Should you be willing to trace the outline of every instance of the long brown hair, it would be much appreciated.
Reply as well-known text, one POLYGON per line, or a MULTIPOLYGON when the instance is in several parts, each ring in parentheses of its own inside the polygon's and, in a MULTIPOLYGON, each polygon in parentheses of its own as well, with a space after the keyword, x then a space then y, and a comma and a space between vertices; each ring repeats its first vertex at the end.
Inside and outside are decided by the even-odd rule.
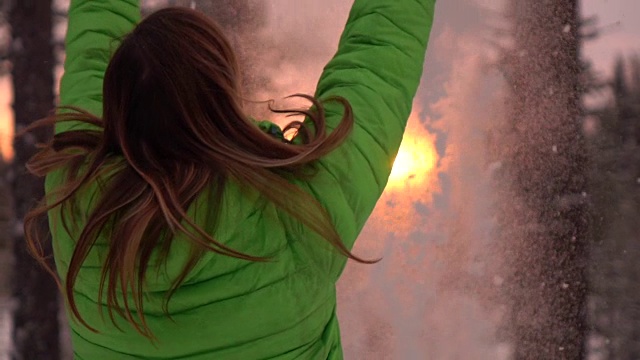
POLYGON ((239 69, 232 49, 219 27, 204 15, 185 8, 166 8, 150 15, 122 40, 106 70, 103 86, 103 111, 102 119, 75 107, 60 108, 50 116, 35 123, 30 129, 70 121, 88 124, 81 130, 71 130, 57 134, 28 162, 28 169, 37 176, 44 176, 56 170, 64 170, 65 182, 25 217, 25 232, 29 250, 44 266, 48 266, 42 245, 48 230, 38 226, 50 211, 55 209, 61 216, 66 232, 72 233, 67 224, 78 223, 73 214, 83 213, 70 210, 79 206, 78 194, 98 180, 105 185, 79 230, 64 285, 57 279, 74 317, 91 330, 95 331, 82 317, 76 305, 73 289, 81 267, 99 236, 107 237, 109 246, 103 265, 97 303, 102 303, 104 284, 110 318, 114 319, 113 310, 126 319, 144 336, 154 338, 142 312, 144 277, 154 252, 159 251, 161 260, 167 261, 173 235, 180 233, 186 235, 192 246, 191 256, 167 293, 165 307, 171 296, 206 251, 252 261, 268 261, 267 257, 243 253, 219 242, 187 216, 187 209, 203 191, 210 191, 219 200, 211 202, 215 214, 227 180, 258 190, 267 199, 325 239, 344 255, 360 262, 371 263, 355 256, 344 246, 326 211, 314 197, 292 183, 291 179, 314 175, 309 171, 314 162, 339 146, 349 134, 354 124, 350 104, 343 98, 326 99, 341 103, 345 110, 341 123, 329 133, 326 126, 323 103, 309 96, 299 95, 312 103, 311 109, 270 110, 307 118, 313 126, 309 128, 300 121, 292 122, 284 131, 297 131, 300 141, 294 144, 271 137, 258 128, 242 111, 242 98, 239 88, 239 69), (126 295, 131 293, 138 316, 134 318, 126 295), (118 292, 124 294, 121 307, 118 292))

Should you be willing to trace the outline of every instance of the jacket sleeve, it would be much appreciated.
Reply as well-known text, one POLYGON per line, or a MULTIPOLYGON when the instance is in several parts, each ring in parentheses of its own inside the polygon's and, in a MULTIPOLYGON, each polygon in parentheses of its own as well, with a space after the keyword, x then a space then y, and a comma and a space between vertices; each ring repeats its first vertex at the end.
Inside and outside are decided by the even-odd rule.
MULTIPOLYGON (((342 96, 350 102, 354 112, 355 126, 352 134, 344 144, 319 162, 320 170, 315 178, 303 185, 313 194, 328 211, 344 243, 350 250, 386 186, 393 162, 398 151, 422 74, 426 49, 432 25, 436 0, 355 0, 335 56, 326 66, 318 84, 316 97, 322 100, 332 96, 342 96)), ((327 103, 326 108, 327 121, 330 129, 335 128, 342 117, 343 110, 341 105, 327 103)))
MULTIPOLYGON (((111 55, 117 46, 119 39, 131 31, 139 21, 140 15, 139 0, 72 0, 70 6, 68 14, 68 26, 65 43, 66 49, 66 55, 60 89, 60 105, 79 107, 97 116, 102 116, 102 86, 104 75, 111 55)), ((56 126, 56 133, 68 130, 72 127, 78 129, 79 123, 63 123, 56 126)))

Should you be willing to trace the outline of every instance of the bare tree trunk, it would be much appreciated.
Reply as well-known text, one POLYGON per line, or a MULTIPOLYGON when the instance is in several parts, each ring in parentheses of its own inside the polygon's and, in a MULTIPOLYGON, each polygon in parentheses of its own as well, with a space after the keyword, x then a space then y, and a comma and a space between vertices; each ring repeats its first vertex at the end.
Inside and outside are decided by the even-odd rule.
POLYGON ((508 328, 515 346, 515 359, 584 359, 587 331, 586 318, 587 274, 589 227, 587 150, 581 131, 580 44, 577 0, 512 0, 509 14, 513 22, 514 47, 505 58, 505 73, 511 93, 507 101, 507 122, 495 146, 504 164, 501 206, 499 220, 507 260, 505 266, 507 274, 505 288, 511 311, 508 328))
MULTIPOLYGON (((16 127, 18 131, 36 119, 43 117, 54 105, 53 87, 54 83, 53 74, 54 58, 52 46, 52 23, 51 0, 13 0, 9 18, 13 34, 11 57, 13 66, 14 106, 16 127)), ((14 238, 14 253, 15 261, 12 291, 17 305, 13 314, 14 328, 13 332, 14 350, 13 359, 39 360, 59 359, 59 335, 57 287, 49 274, 44 271, 26 251, 24 233, 16 231, 14 238)), ((35 153, 35 142, 44 142, 49 135, 48 131, 38 131, 35 135, 16 139, 14 143, 15 153, 13 168, 13 188, 16 223, 14 229, 21 229, 23 216, 43 195, 43 181, 28 175, 24 167, 25 161, 35 153)))

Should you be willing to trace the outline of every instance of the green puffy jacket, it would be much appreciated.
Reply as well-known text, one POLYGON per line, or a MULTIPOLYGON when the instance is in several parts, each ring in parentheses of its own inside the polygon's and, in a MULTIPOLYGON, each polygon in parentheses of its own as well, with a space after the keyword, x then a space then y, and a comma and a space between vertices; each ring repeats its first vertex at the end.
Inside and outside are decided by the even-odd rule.
MULTIPOLYGON (((310 231, 254 193, 247 193, 231 182, 226 188, 218 227, 213 237, 233 248, 257 256, 278 253, 275 261, 265 263, 245 261, 207 253, 171 299, 169 309, 172 319, 167 318, 162 311, 162 300, 171 280, 179 273, 187 256, 187 240, 176 239, 166 268, 148 277, 144 309, 147 321, 159 342, 153 345, 122 320, 117 319, 122 331, 113 326, 106 313, 104 322, 98 313, 97 292, 106 240, 100 238, 82 268, 75 287, 76 304, 87 322, 101 332, 97 335, 76 322, 70 322, 75 359, 343 359, 336 313, 336 283, 347 261, 310 231)), ((336 55, 326 67, 319 81, 316 94, 320 99, 335 95, 348 99, 353 107, 356 123, 353 133, 341 147, 321 160, 317 177, 297 184, 316 197, 327 210, 347 247, 351 248, 384 189, 403 134, 421 76, 427 44, 433 19, 435 0, 355 0, 336 55)), ((102 80, 116 39, 132 30, 140 18, 139 0, 71 0, 66 44, 65 72, 61 85, 61 104, 83 108, 98 116, 102 114, 102 80)), ((65 277, 74 246, 73 236, 64 230, 56 213, 52 210, 50 218, 56 264, 61 277, 65 277)), ((192 205, 188 213, 207 231, 207 204, 205 196, 192 205)), ((332 128, 341 120, 341 106, 328 104, 327 121, 332 128)), ((63 179, 59 171, 46 177, 46 189, 49 194, 63 179)), ((82 206, 88 209, 96 192, 96 188, 80 198, 82 206)), ((78 124, 60 124, 55 131, 62 132, 78 124)))

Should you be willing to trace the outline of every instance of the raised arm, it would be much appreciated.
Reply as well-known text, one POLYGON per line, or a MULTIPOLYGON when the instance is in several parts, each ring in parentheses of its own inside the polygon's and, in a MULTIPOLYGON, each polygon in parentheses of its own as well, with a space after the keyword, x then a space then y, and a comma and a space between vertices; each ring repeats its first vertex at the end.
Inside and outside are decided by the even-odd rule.
MULTIPOLYGON (((382 193, 389 177, 393 161, 398 151, 422 73, 426 49, 434 16, 435 0, 355 0, 336 55, 327 65, 319 81, 316 96, 321 99, 336 95, 346 98, 352 105, 355 118, 355 127, 352 135, 341 147, 320 162, 322 170, 316 178, 306 184, 330 213, 338 230, 347 246, 351 247, 382 193)), ((341 105, 327 105, 327 114, 330 127, 336 126, 342 115, 341 105)))
MULTIPOLYGON (((60 105, 75 106, 86 110, 97 116, 102 116, 102 85, 104 76, 111 54, 117 45, 117 40, 131 31, 140 19, 139 0, 72 0, 70 5, 68 19, 68 27, 66 37, 66 56, 60 90, 60 105)), ((67 130, 71 127, 78 128, 78 124, 68 123, 56 125, 56 132, 62 132, 67 130)))

